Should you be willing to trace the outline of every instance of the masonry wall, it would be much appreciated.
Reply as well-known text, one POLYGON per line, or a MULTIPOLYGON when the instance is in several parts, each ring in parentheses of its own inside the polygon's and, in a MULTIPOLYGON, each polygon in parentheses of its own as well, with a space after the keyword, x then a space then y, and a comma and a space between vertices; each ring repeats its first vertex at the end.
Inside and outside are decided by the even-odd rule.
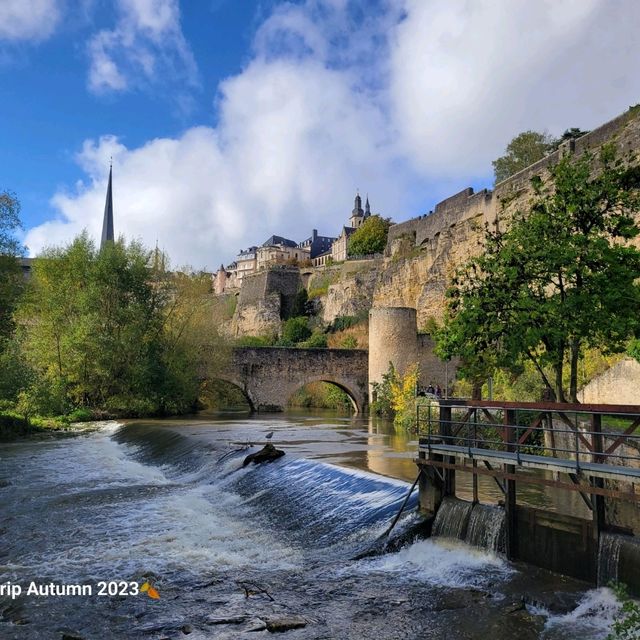
MULTIPOLYGON (((636 108, 616 118, 577 140, 566 143, 557 151, 497 185, 494 189, 474 193, 473 189, 467 188, 437 204, 433 212, 390 227, 385 255, 386 260, 379 276, 374 296, 374 305, 408 306, 416 309, 419 329, 429 318, 442 319, 445 307, 445 293, 448 281, 456 268, 481 251, 485 225, 509 216, 516 208, 526 206, 530 197, 530 179, 537 174, 543 174, 548 166, 557 162, 564 153, 582 154, 587 151, 596 151, 605 143, 614 142, 622 156, 640 151, 640 114, 636 108)), ((640 245, 640 238, 635 241, 640 245)))
POLYGON ((604 404, 640 405, 640 363, 632 358, 625 358, 600 375, 591 380, 578 394, 579 401, 583 403, 604 404))
POLYGON ((299 269, 294 267, 274 267, 244 276, 236 310, 232 322, 233 334, 237 336, 248 335, 266 335, 279 333, 281 320, 290 316, 293 310, 297 294, 302 286, 302 282, 299 269))

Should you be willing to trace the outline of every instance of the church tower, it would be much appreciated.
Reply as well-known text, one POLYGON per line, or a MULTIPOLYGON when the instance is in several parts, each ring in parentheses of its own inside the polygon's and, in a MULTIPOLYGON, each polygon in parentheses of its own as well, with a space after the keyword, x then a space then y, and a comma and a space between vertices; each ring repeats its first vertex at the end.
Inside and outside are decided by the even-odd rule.
POLYGON ((110 168, 108 183, 105 206, 101 239, 100 250, 102 250, 108 242, 114 242, 113 204, 112 191, 112 165, 111 163, 110 168))
POLYGON ((362 203, 361 198, 358 191, 355 198, 354 207, 350 219, 350 226, 353 228, 358 228, 362 223, 365 217, 365 213, 362 208, 362 203))

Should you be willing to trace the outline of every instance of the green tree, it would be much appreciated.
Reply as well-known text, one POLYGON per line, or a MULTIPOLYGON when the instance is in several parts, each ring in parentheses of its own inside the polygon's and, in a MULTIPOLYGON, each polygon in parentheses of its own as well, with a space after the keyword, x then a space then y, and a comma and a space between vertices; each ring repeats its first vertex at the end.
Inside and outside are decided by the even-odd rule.
POLYGON ((24 249, 14 234, 21 228, 20 215, 20 204, 15 195, 8 192, 0 192, 0 353, 4 350, 6 342, 14 331, 13 315, 14 309, 23 289, 24 282, 18 258, 23 255, 24 249))
POLYGON ((505 154, 492 162, 496 184, 504 180, 546 156, 553 149, 554 139, 547 134, 529 130, 516 135, 507 146, 505 154))
MULTIPOLYGON (((200 378, 212 347, 204 348, 210 337, 204 331, 210 280, 204 276, 170 274, 164 270, 164 265, 154 264, 151 254, 138 243, 125 244, 121 241, 109 244, 99 253, 87 235, 83 234, 66 247, 46 250, 34 263, 31 284, 19 310, 25 354, 39 378, 31 394, 35 404, 42 395, 36 392, 38 385, 61 391, 61 397, 72 406, 83 406, 131 415, 179 413, 193 409, 198 395, 200 378)), ((42 411, 51 411, 43 401, 42 411)))
POLYGON ((577 402, 578 362, 586 347, 612 353, 624 351, 630 338, 640 332, 640 251, 626 242, 640 233, 632 216, 640 210, 640 167, 626 164, 617 158, 613 147, 606 146, 598 158, 586 153, 577 159, 567 156, 550 169, 547 181, 537 177, 532 180, 533 196, 527 209, 516 211, 511 219, 485 232, 485 253, 473 259, 457 273, 448 292, 449 316, 437 337, 439 354, 443 357, 460 356, 464 361, 463 372, 474 380, 482 379, 497 367, 509 369, 527 359, 533 363, 543 382, 559 402, 567 398, 564 375, 568 366, 568 398, 577 402), (550 378, 547 373, 549 367, 554 375, 550 378))
POLYGON ((348 246, 348 256, 369 255, 377 253, 382 253, 385 249, 389 227, 391 226, 391 221, 378 215, 372 215, 365 219, 361 226, 350 236, 348 246))

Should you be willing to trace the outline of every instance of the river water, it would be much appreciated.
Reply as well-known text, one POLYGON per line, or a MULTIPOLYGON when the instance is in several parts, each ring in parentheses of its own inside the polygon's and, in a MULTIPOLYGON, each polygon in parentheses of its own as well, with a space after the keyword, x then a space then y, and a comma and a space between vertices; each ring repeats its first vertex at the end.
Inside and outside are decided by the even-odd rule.
MULTIPOLYGON (((59 596, 0 595, 0 638, 40 639, 83 638, 269 638, 264 622, 288 616, 300 617, 307 626, 286 632, 285 637, 295 639, 491 638, 497 640, 512 638, 604 638, 617 608, 611 593, 519 564, 513 564, 490 552, 445 539, 414 541, 395 553, 355 560, 390 524, 415 477, 413 437, 383 422, 309 412, 274 416, 200 417, 189 419, 100 424, 78 435, 0 445, 0 584, 27 588, 29 584, 91 585, 92 594, 59 596), (275 444, 287 453, 274 464, 242 468, 242 459, 255 447, 240 451, 245 443, 262 443, 270 430, 275 444), (141 594, 97 595, 99 581, 150 582, 159 593, 159 600, 141 594)), ((565 508, 553 496, 531 493, 529 501, 565 508)), ((397 530, 406 532, 418 519, 411 511, 403 517, 397 530)), ((487 502, 495 498, 491 485, 480 487, 487 502)), ((460 485, 462 496, 470 488, 460 485)))

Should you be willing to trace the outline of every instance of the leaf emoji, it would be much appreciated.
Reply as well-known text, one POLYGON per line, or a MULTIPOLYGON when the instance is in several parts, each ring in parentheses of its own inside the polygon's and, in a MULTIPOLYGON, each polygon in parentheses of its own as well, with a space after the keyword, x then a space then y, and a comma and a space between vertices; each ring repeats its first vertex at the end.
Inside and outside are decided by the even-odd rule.
POLYGON ((154 587, 150 586, 149 585, 148 592, 148 596, 153 599, 160 599, 160 596, 158 592, 154 587))
POLYGON ((144 582, 141 586, 139 591, 143 593, 146 592, 150 589, 151 584, 150 586, 149 582, 144 582))

